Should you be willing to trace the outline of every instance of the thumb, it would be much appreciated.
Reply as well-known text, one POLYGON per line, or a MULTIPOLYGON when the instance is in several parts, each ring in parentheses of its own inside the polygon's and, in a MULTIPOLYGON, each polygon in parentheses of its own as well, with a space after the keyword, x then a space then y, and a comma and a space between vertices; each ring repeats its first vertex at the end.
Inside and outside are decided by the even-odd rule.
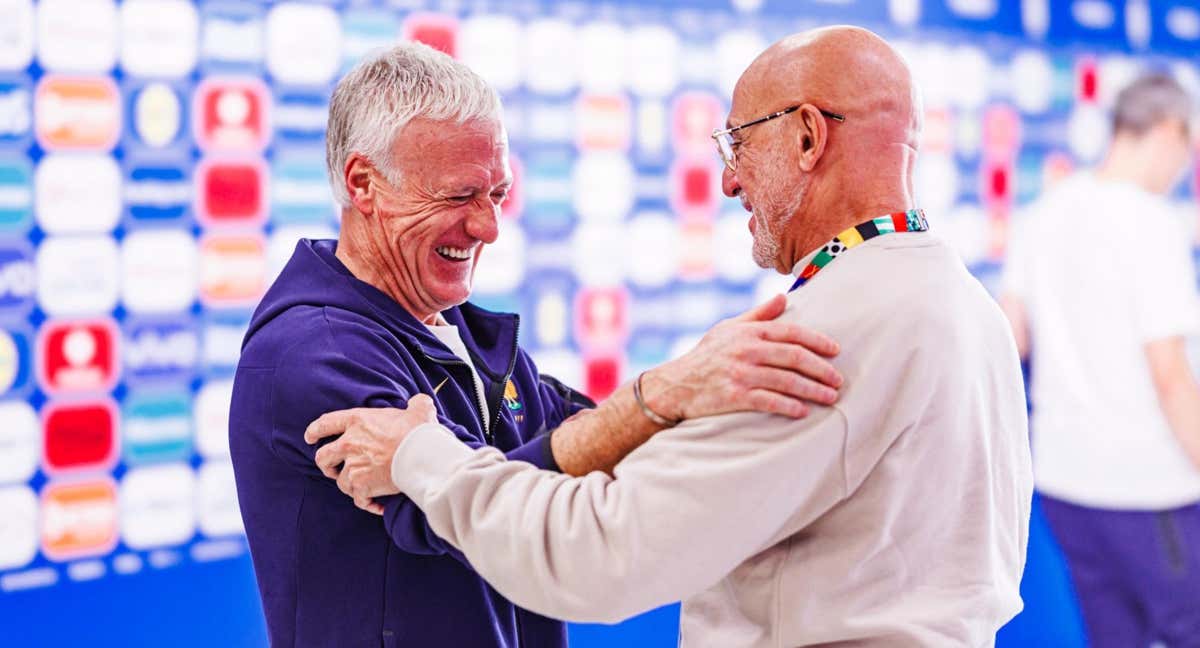
POLYGON ((408 401, 407 409, 425 418, 436 420, 437 413, 434 402, 427 394, 417 394, 408 401))
POLYGON ((785 311, 787 304, 786 297, 782 294, 776 294, 769 300, 757 306, 734 318, 734 321, 748 322, 761 321, 770 321, 775 319, 785 311))

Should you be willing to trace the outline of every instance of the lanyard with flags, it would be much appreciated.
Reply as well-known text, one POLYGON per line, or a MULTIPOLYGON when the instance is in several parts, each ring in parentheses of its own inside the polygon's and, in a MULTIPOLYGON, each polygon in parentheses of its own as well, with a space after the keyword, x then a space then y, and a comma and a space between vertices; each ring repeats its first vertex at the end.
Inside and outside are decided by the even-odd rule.
POLYGON ((881 235, 900 232, 920 232, 929 230, 923 210, 914 209, 903 212, 899 212, 875 218, 844 230, 823 247, 803 270, 789 291, 793 291, 804 285, 821 270, 846 251, 866 241, 881 235))

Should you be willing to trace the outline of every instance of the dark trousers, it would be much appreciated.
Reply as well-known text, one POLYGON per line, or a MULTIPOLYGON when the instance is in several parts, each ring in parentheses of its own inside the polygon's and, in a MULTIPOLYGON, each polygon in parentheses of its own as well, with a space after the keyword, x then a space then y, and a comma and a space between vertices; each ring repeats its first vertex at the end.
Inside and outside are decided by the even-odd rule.
POLYGON ((1099 648, 1146 648, 1156 641, 1165 643, 1168 648, 1200 647, 1200 503, 1165 511, 1134 511, 1098 509, 1080 506, 1042 495, 1040 501, 1051 530, 1063 551, 1079 603, 1091 646, 1099 648))

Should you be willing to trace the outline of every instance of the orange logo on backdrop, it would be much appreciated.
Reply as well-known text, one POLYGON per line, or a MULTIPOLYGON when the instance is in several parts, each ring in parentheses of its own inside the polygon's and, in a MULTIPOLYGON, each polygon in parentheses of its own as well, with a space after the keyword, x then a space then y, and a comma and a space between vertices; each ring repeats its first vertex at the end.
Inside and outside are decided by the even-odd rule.
POLYGON ((118 524, 116 487, 110 479, 66 484, 52 484, 46 487, 42 494, 41 536, 43 552, 53 560, 63 560, 107 553, 116 544, 118 524))
POLYGON ((120 95, 113 81, 104 77, 69 77, 52 75, 43 78, 37 87, 34 108, 37 140, 42 147, 49 150, 73 150, 106 151, 114 148, 120 133, 121 118, 120 95))
POLYGON ((260 298, 265 291, 267 266, 265 244, 261 236, 251 235, 213 235, 201 241, 201 262, 200 293, 202 301, 211 306, 239 306, 252 304, 260 298))

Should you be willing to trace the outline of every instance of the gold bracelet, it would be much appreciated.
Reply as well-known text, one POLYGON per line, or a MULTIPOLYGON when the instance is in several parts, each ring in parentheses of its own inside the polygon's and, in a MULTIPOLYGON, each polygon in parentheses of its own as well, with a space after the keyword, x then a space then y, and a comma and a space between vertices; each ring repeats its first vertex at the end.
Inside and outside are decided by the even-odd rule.
POLYGON ((642 379, 646 372, 644 371, 637 376, 633 388, 635 399, 644 415, 654 423, 663 427, 672 427, 680 423, 682 420, 670 420, 651 410, 645 402, 642 394, 641 383, 642 379))

